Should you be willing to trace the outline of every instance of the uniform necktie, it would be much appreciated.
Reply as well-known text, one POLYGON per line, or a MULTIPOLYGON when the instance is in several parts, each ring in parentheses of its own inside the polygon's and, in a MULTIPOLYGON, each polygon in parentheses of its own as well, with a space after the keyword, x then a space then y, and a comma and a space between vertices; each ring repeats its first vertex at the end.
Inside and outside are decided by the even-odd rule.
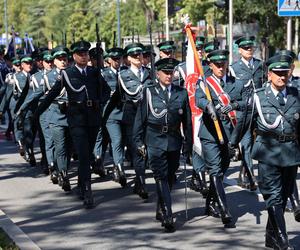
POLYGON ((280 91, 277 95, 279 104, 281 105, 279 106, 284 106, 285 104, 284 98, 284 94, 280 91))
POLYGON ((168 88, 165 88, 163 91, 165 98, 165 99, 168 103, 169 99, 169 93, 168 88))
POLYGON ((83 76, 87 76, 86 71, 83 69, 81 73, 82 73, 83 76))
POLYGON ((252 70, 253 69, 253 65, 249 62, 248 64, 248 68, 252 70))
POLYGON ((141 76, 141 70, 139 68, 137 76, 138 77, 140 81, 142 81, 141 76))

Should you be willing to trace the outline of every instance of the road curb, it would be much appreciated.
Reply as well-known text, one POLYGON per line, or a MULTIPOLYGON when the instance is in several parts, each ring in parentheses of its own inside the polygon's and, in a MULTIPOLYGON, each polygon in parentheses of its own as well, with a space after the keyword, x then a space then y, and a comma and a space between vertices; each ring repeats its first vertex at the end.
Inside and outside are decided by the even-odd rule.
POLYGON ((13 222, 1 209, 0 211, 0 227, 2 228, 21 250, 40 250, 40 249, 24 232, 15 224, 13 222))

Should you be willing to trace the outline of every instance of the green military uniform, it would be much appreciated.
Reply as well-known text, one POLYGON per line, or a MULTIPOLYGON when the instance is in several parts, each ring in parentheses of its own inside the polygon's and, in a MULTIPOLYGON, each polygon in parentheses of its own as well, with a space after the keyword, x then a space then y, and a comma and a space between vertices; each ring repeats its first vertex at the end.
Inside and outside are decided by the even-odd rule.
MULTIPOLYGON (((144 199, 148 197, 148 195, 144 188, 145 180, 145 164, 144 159, 137 154, 137 150, 135 142, 133 140, 133 132, 134 120, 136 115, 138 103, 141 101, 143 88, 147 87, 151 83, 150 72, 140 64, 140 68, 132 65, 130 67, 122 69, 118 74, 118 86, 109 103, 105 113, 110 114, 110 112, 122 102, 122 107, 123 111, 122 116, 122 121, 124 141, 131 158, 132 164, 136 172, 136 176, 134 192, 138 194, 144 199)), ((140 57, 144 49, 143 45, 139 43, 134 43, 128 45, 125 49, 127 57, 140 57)), ((123 166, 119 164, 114 170, 115 180, 120 182, 122 186, 126 185, 126 179, 123 170, 123 166)))
MULTIPOLYGON (((48 112, 48 109, 40 115, 39 119, 39 123, 41 128, 41 132, 43 135, 45 142, 45 150, 46 158, 51 175, 51 179, 54 184, 57 184, 57 175, 55 170, 56 162, 54 151, 54 144, 51 132, 49 128, 49 120, 47 116, 48 112)), ((50 90, 53 85, 48 84, 45 80, 45 74, 47 74, 47 70, 43 70, 38 72, 32 76, 32 81, 35 87, 35 91, 30 95, 28 95, 24 102, 21 106, 19 110, 20 114, 26 113, 28 109, 32 106, 32 103, 37 103, 41 102, 44 98, 46 93, 50 90)), ((43 60, 52 60, 52 57, 49 51, 43 53, 43 60)), ((44 172, 47 173, 46 169, 44 169, 44 172)))
MULTIPOLYGON (((197 86, 196 95, 196 105, 203 110, 203 114, 200 125, 199 135, 202 147, 203 157, 210 176, 210 184, 209 193, 206 199, 206 214, 214 214, 213 201, 216 201, 220 209, 222 221, 225 225, 229 225, 232 221, 232 217, 229 212, 223 185, 223 177, 230 164, 230 153, 228 145, 229 139, 232 132, 234 123, 232 119, 230 119, 229 112, 225 107, 230 107, 230 111, 243 108, 244 107, 244 103, 242 99, 242 86, 235 83, 233 78, 229 77, 225 74, 223 78, 219 78, 214 74, 206 79, 207 83, 214 81, 216 86, 222 89, 220 94, 212 89, 212 85, 208 84, 212 99, 212 102, 208 101, 204 90, 205 86, 202 82, 197 86), (217 134, 213 119, 218 119, 220 127, 224 140, 224 144, 220 144, 217 134), (226 106, 220 101, 225 98, 228 99, 229 104, 226 106)), ((229 51, 225 50, 214 50, 207 55, 210 62, 216 64, 227 63, 229 51)))
MULTIPOLYGON (((76 64, 61 72, 61 77, 52 88, 44 101, 46 104, 50 104, 61 92, 65 86, 68 98, 67 110, 66 110, 67 122, 69 126, 72 138, 79 159, 78 178, 78 184, 81 196, 84 200, 84 204, 86 208, 92 208, 94 204, 91 188, 91 158, 96 138, 101 122, 101 112, 100 105, 106 97, 104 97, 107 90, 107 86, 105 81, 99 72, 94 68, 89 66, 81 67, 76 64), (103 84, 103 93, 100 93, 100 84, 103 84)), ((85 41, 81 41, 72 44, 71 49, 76 56, 86 56, 90 47, 90 43, 85 41)))
MULTIPOLYGON (((192 143, 191 111, 190 111, 188 95, 186 90, 178 86, 171 84, 163 89, 163 86, 157 82, 143 90, 143 97, 138 109, 135 119, 134 130, 135 142, 140 150, 145 143, 148 153, 148 160, 150 168, 152 169, 156 185, 158 197, 157 207, 157 219, 162 221, 162 224, 167 231, 175 231, 173 223, 171 204, 170 188, 172 190, 173 177, 179 166, 180 150, 183 144, 184 144, 184 153, 187 154, 191 151, 192 143), (183 142, 180 129, 182 123, 183 129, 185 139, 184 143, 183 142), (162 215, 158 213, 161 209, 162 215)), ((169 58, 159 59, 155 64, 157 71, 169 71, 173 72, 174 68, 178 63, 177 59, 169 58)))
MULTIPOLYGON (((244 58, 242 57, 231 65, 230 70, 231 75, 235 78, 236 83, 244 86, 245 94, 249 99, 254 89, 260 88, 265 80, 264 66, 262 61, 253 57, 249 61, 244 58)), ((241 169, 239 176, 239 184, 243 187, 248 187, 252 190, 255 190, 256 188, 253 171, 253 165, 251 157, 251 150, 253 142, 252 134, 250 130, 248 130, 243 137, 241 141, 242 164, 241 169), (247 173, 250 183, 249 187, 244 177, 245 173, 247 173)), ((235 44, 236 43, 241 50, 253 50, 255 43, 255 36, 243 36, 236 40, 235 44)), ((238 111, 238 118, 240 118, 241 113, 238 111)))
MULTIPOLYGON (((123 136, 122 135, 122 119, 123 115, 122 108, 122 103, 120 102, 114 109, 110 114, 107 120, 106 127, 108 131, 111 141, 113 158, 115 166, 119 165, 123 166, 124 154, 124 143, 122 140, 123 136)), ((117 75, 119 69, 115 69, 111 67, 106 67, 101 72, 103 77, 107 82, 110 89, 111 97, 116 90, 118 83, 117 75)), ((107 56, 115 59, 122 58, 124 51, 122 48, 112 48, 107 51, 107 56)))
MULTIPOLYGON (((288 79, 288 73, 292 59, 289 55, 276 55, 268 60, 267 64, 270 74, 269 78, 271 82, 270 86, 256 90, 254 96, 255 113, 252 122, 254 127, 256 127, 256 136, 252 151, 252 158, 258 161, 258 181, 259 187, 265 201, 268 212, 268 221, 266 229, 266 246, 276 249, 294 249, 289 245, 284 216, 284 211, 288 197, 292 194, 296 177, 297 171, 300 161, 300 149, 298 139, 300 124, 300 94, 296 87, 286 86, 288 79), (281 81, 277 80, 281 77, 281 81)), ((237 130, 232 139, 232 143, 236 145, 238 142, 236 134, 243 133, 241 126, 237 126, 237 130)))

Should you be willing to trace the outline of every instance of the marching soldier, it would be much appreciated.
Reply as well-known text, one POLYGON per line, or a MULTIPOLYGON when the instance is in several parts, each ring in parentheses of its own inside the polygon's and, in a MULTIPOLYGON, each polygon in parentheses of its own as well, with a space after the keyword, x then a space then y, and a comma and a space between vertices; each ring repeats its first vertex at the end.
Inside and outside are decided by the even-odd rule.
MULTIPOLYGON (((264 74, 264 67, 262 61, 253 57, 255 49, 254 44, 255 36, 243 36, 234 42, 238 45, 241 58, 237 61, 232 64, 230 68, 230 72, 235 79, 237 84, 243 85, 247 91, 246 95, 247 95, 249 99, 253 90, 261 87, 265 79, 264 74)), ((251 157, 251 151, 253 140, 250 130, 244 135, 241 141, 242 164, 241 167, 238 184, 242 187, 250 188, 250 190, 256 190, 256 186, 254 178, 253 163, 251 157), (248 185, 245 179, 246 172, 250 183, 248 185)))
POLYGON ((161 59, 164 58, 175 58, 175 52, 176 46, 174 45, 174 41, 165 41, 160 43, 156 46, 159 48, 159 55, 161 59))
MULTIPOLYGON (((287 203, 286 211, 292 212, 294 213, 294 217, 296 221, 300 222, 300 203, 299 199, 298 188, 296 182, 295 183, 294 187, 294 191, 289 197, 289 199, 290 203, 287 203)), ((287 86, 291 87, 292 86, 298 89, 298 91, 300 90, 300 86, 299 77, 293 75, 293 73, 295 66, 294 60, 296 59, 296 55, 293 51, 287 50, 286 50, 279 51, 278 55, 287 55, 291 57, 292 58, 290 72, 289 70, 288 81, 287 86)))
POLYGON ((143 90, 143 97, 138 109, 134 127, 135 141, 141 154, 145 155, 147 151, 149 165, 152 170, 156 184, 158 198, 157 205, 156 219, 160 221, 165 228, 166 232, 174 232, 175 230, 171 205, 171 199, 170 190, 172 189, 173 177, 179 166, 180 152, 183 144, 183 151, 185 155, 191 153, 192 139, 191 114, 187 92, 184 88, 172 84, 172 77, 174 69, 178 62, 176 59, 170 58, 159 59, 155 64, 157 72, 157 81, 152 85, 143 90), (184 140, 183 142, 180 129, 181 123, 183 126, 184 140))
MULTIPOLYGON (((193 149, 192 155, 192 159, 193 171, 191 180, 189 184, 190 188, 195 191, 198 192, 200 191, 204 197, 206 197, 208 190, 205 175, 205 165, 204 161, 200 155, 196 152, 193 149)), ((187 62, 181 62, 183 63, 179 63, 175 70, 175 75, 178 80, 180 86, 186 87, 185 84, 185 80, 187 76, 186 63, 187 62)), ((195 43, 199 58, 201 60, 203 68, 206 64, 206 61, 204 61, 204 52, 203 48, 205 41, 205 37, 203 36, 198 36, 200 37, 196 37, 196 41, 195 43)), ((206 74, 211 71, 210 70, 206 70, 206 74)), ((176 79, 174 83, 178 84, 176 79)))
POLYGON ((228 227, 232 226, 232 218, 227 203, 223 182, 224 175, 230 164, 230 156, 232 153, 228 146, 229 140, 233 127, 236 123, 236 115, 235 110, 239 109, 243 107, 242 94, 242 86, 234 83, 234 79, 227 76, 228 62, 228 56, 229 52, 226 50, 216 50, 208 53, 208 58, 212 72, 211 76, 206 78, 206 83, 211 93, 212 101, 208 101, 205 92, 205 87, 202 81, 196 91, 196 105, 203 110, 203 114, 200 127, 199 133, 204 161, 210 177, 210 181, 209 192, 206 199, 206 214, 214 216, 218 215, 218 211, 214 206, 215 202, 217 203, 223 224, 228 227), (224 144, 220 144, 213 121, 218 119, 224 139, 224 144))
MULTIPOLYGON (((284 215, 287 199, 293 192, 297 171, 300 161, 300 149, 298 139, 300 124, 300 94, 296 87, 291 86, 287 86, 289 73, 291 67, 292 57, 285 55, 276 55, 268 60, 266 64, 268 67, 268 78, 271 85, 256 90, 253 97, 255 110, 253 119, 251 120, 252 128, 256 128, 256 136, 252 151, 252 158, 258 161, 258 181, 260 192, 262 193, 268 212, 268 221, 266 227, 265 242, 265 246, 274 249, 295 249, 289 244, 284 215)), ((238 141, 238 134, 247 132, 239 124, 231 139, 232 145, 237 145, 238 141)), ((249 124, 249 119, 247 119, 247 127, 249 124)), ((248 114, 247 118, 251 117, 248 114)))
POLYGON ((30 112, 26 114, 24 124, 21 118, 15 115, 26 96, 28 92, 29 88, 29 84, 30 72, 32 68, 32 59, 29 55, 24 55, 21 59, 21 65, 22 71, 18 72, 13 75, 13 79, 12 84, 8 85, 6 90, 5 95, 0 106, 0 112, 1 114, 7 105, 9 105, 10 112, 13 119, 14 127, 14 135, 19 147, 19 152, 21 156, 25 156, 25 150, 27 154, 26 158, 32 166, 36 165, 33 149, 31 134, 30 127, 31 114, 30 112), (20 99, 22 94, 22 101, 20 99), (23 135, 25 130, 25 136, 23 135), (26 144, 24 149, 24 143, 26 144))
MULTIPOLYGON (((115 166, 123 166, 124 158, 124 145, 122 131, 122 118, 123 114, 122 109, 122 102, 120 101, 113 110, 110 114, 108 118, 106 123, 106 127, 110 137, 111 141, 112 149, 112 153, 115 166)), ((118 72, 120 67, 122 63, 122 58, 124 54, 124 49, 115 47, 107 50, 107 55, 110 66, 102 70, 102 75, 108 84, 110 88, 111 97, 116 90, 118 83, 118 72)))
MULTIPOLYGON (((96 140, 94 150, 93 149, 94 158, 92 162, 92 168, 94 173, 100 175, 98 176, 104 177, 106 174, 104 167, 104 160, 105 154, 109 141, 109 136, 107 131, 105 127, 100 125, 96 140)), ((99 60, 101 66, 103 63, 102 56, 103 52, 102 47, 98 54, 97 55, 96 47, 89 50, 90 62, 91 60, 91 65, 99 70, 100 70, 97 66, 97 56, 100 56, 99 60)), ((103 107, 102 106, 101 109, 101 113, 103 109, 103 107)), ((100 67, 102 71, 102 67, 100 66, 100 67)))
MULTIPOLYGON (((21 71, 21 62, 19 58, 16 57, 12 59, 12 65, 13 71, 7 74, 3 85, 0 90, 0 100, 2 100, 2 96, 3 98, 7 89, 10 84, 13 84, 13 74, 21 71)), ((4 115, 6 111, 7 112, 9 121, 8 123, 8 127, 5 133, 7 140, 11 140, 11 132, 13 132, 14 131, 13 126, 12 115, 9 109, 9 104, 7 101, 7 104, 3 111, 1 112, 0 113, 0 120, 2 119, 3 113, 4 115)))
MULTIPOLYGON (((24 115, 27 111, 32 105, 32 103, 38 102, 37 103, 41 102, 52 86, 45 82, 45 74, 51 70, 53 66, 53 58, 50 51, 43 51, 43 62, 44 70, 36 73, 32 77, 32 81, 35 85, 35 91, 30 95, 28 95, 24 102, 20 107, 18 114, 17 112, 18 117, 24 117, 24 115)), ((48 164, 47 168, 43 169, 45 174, 49 174, 47 173, 50 172, 50 178, 54 185, 58 183, 58 176, 55 170, 55 166, 56 162, 54 154, 54 144, 51 132, 49 128, 48 109, 43 114, 41 114, 38 121, 40 125, 41 129, 45 142, 45 149, 46 159, 48 164)))
POLYGON ((89 58, 88 52, 90 47, 90 43, 85 41, 81 41, 71 44, 75 65, 61 71, 61 79, 57 81, 50 91, 47 96, 47 102, 52 102, 61 92, 65 86, 68 98, 68 102, 66 111, 67 121, 69 126, 72 139, 79 159, 78 178, 78 183, 80 198, 83 198, 85 208, 92 208, 94 205, 94 201, 91 188, 91 158, 96 138, 101 122, 100 103, 106 99, 107 86, 105 81, 97 70, 93 67, 87 66, 89 58), (104 93, 106 94, 100 93, 100 84, 102 84, 104 93))
MULTIPOLYGON (((114 108, 122 102, 123 110, 122 119, 122 123, 124 134, 125 144, 130 155, 131 161, 136 173, 135 185, 133 192, 138 194, 143 199, 148 199, 148 194, 145 188, 145 163, 144 158, 137 154, 137 150, 135 142, 133 140, 133 132, 134 120, 136 115, 138 103, 141 101, 143 88, 149 85, 151 82, 150 74, 148 70, 142 66, 142 53, 144 50, 144 46, 140 43, 132 43, 125 48, 127 59, 130 64, 129 67, 121 70, 118 75, 118 88, 114 93, 106 109, 105 116, 106 118, 114 108)), ((118 164, 114 169, 114 179, 122 185, 120 186, 125 186, 127 181, 125 175, 122 165, 118 164)))
MULTIPOLYGON (((56 165, 54 171, 52 168, 53 175, 58 175, 58 183, 66 193, 71 190, 68 174, 68 168, 70 163, 71 147, 71 141, 69 128, 66 115, 67 109, 67 102, 68 100, 66 90, 64 87, 57 97, 53 100, 51 104, 47 103, 48 97, 45 98, 40 105, 39 109, 46 109, 42 106, 50 106, 47 110, 47 117, 49 125, 49 129, 51 133, 54 145, 54 151, 55 155, 56 165), (58 173, 54 172, 58 171, 58 173)), ((68 56, 67 52, 63 46, 57 46, 52 50, 52 54, 54 61, 55 68, 48 72, 44 76, 44 80, 47 91, 49 91, 51 88, 59 80, 61 71, 67 68, 68 60, 68 56)))

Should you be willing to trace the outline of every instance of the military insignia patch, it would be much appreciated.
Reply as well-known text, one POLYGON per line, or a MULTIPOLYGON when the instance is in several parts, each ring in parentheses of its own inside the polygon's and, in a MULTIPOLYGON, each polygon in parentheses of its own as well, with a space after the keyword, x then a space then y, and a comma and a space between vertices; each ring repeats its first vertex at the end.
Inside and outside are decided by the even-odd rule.
POLYGON ((57 75, 57 79, 56 77, 57 80, 61 80, 61 75, 57 75))

